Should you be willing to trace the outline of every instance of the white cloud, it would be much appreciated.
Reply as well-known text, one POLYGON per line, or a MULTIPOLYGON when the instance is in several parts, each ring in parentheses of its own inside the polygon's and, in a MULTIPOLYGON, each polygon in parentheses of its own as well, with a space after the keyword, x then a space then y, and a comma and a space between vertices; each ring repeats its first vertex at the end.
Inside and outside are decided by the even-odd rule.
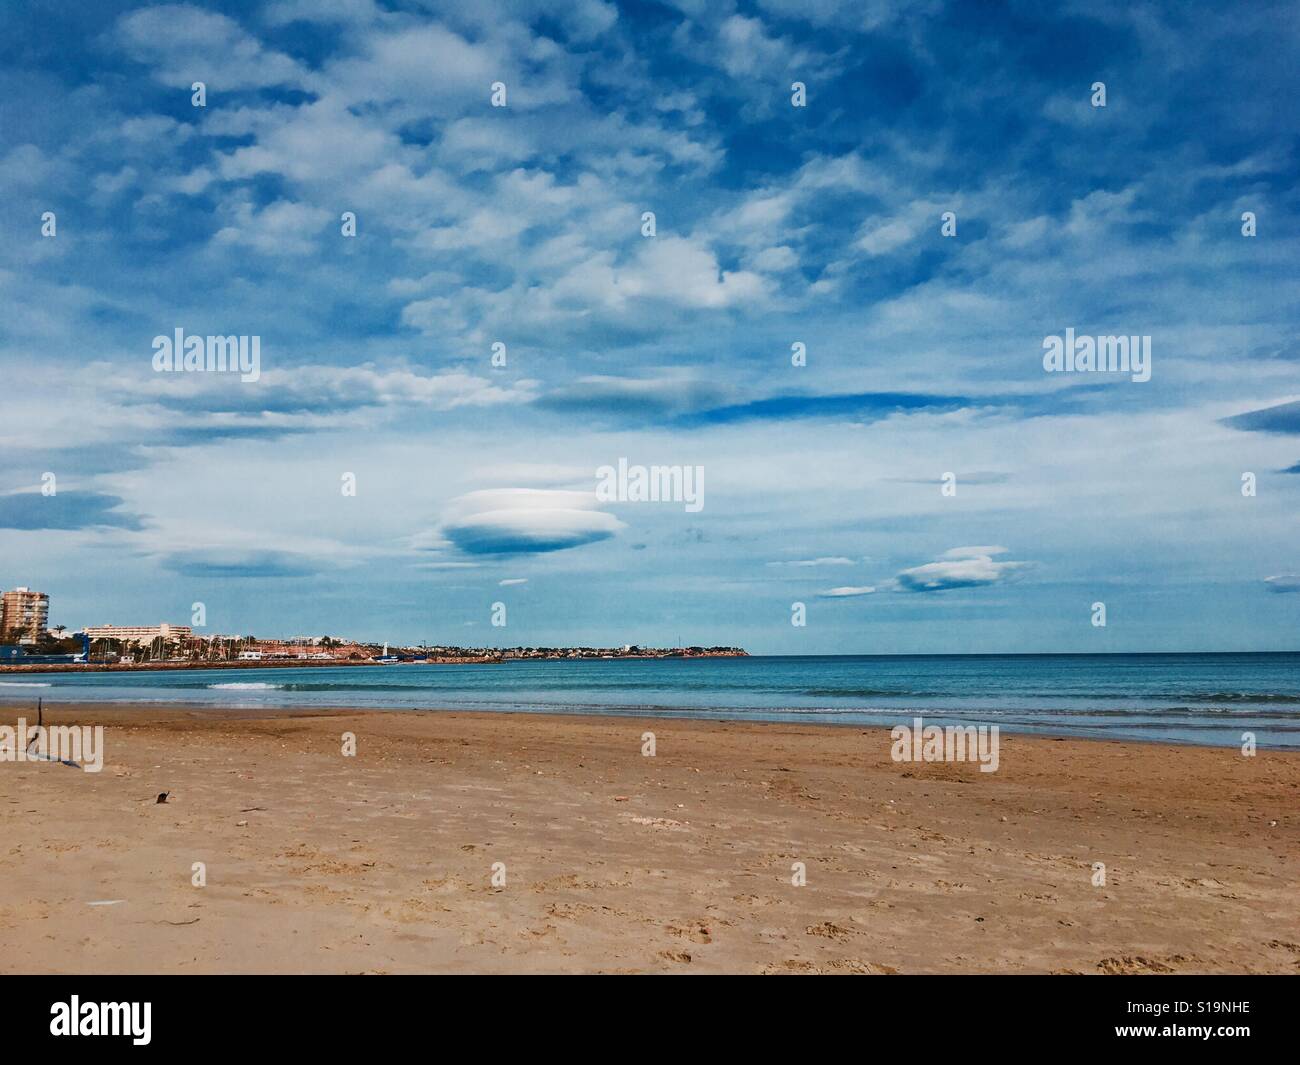
POLYGON ((380 123, 359 116, 334 99, 323 99, 294 108, 278 107, 214 116, 213 129, 232 135, 254 135, 255 143, 238 147, 228 154, 219 156, 222 177, 234 182, 266 173, 279 174, 303 186, 320 187, 343 181, 353 183, 402 159, 405 154, 398 138, 380 123))
POLYGON ((581 546, 610 538, 626 526, 614 516, 596 509, 595 492, 512 488, 476 491, 454 500, 439 530, 440 535, 461 551, 470 554, 499 554, 503 555, 545 553, 581 546))
POLYGON ((713 251, 695 241, 680 237, 668 236, 648 239, 630 268, 614 271, 596 285, 598 292, 604 290, 605 298, 620 303, 630 299, 655 299, 690 307, 718 309, 761 299, 768 291, 768 282, 761 276, 749 271, 722 272, 713 251))
POLYGON ((952 197, 948 203, 942 203, 931 199, 913 201, 900 215, 888 218, 870 218, 861 225, 854 247, 873 257, 887 254, 915 240, 928 226, 932 226, 936 238, 940 235, 941 215, 944 210, 960 211, 963 202, 957 197, 952 197))
POLYGON ((611 30, 618 20, 617 5, 599 0, 543 0, 541 6, 544 11, 560 21, 571 40, 583 42, 590 41, 611 30))
POLYGON ((317 247, 314 238, 332 219, 332 213, 303 203, 281 200, 270 204, 260 210, 245 202, 235 206, 233 223, 222 228, 212 237, 215 246, 243 246, 267 255, 304 254, 317 247))
POLYGON ((151 67, 155 81, 187 89, 196 81, 204 82, 213 96, 227 90, 303 83, 308 77, 296 61, 281 53, 265 49, 257 39, 243 30, 233 19, 186 4, 146 7, 123 16, 118 24, 118 36, 130 57, 151 67))
POLYGON ((995 562, 988 552, 1003 553, 1005 548, 953 548, 942 556, 942 560, 903 570, 895 578, 896 586, 903 591, 928 592, 998 584, 1007 581, 1029 564, 1021 562, 995 562))
POLYGON ((733 14, 721 23, 719 30, 719 43, 722 49, 722 64, 727 73, 735 77, 751 76, 761 73, 768 76, 784 72, 795 60, 791 46, 784 40, 768 35, 761 20, 733 14))
POLYGON ((798 266, 799 261, 797 255, 791 247, 783 245, 767 248, 753 256, 749 261, 749 265, 757 271, 765 273, 779 273, 793 269, 798 266))
POLYGON ((504 164, 518 163, 530 158, 537 150, 532 129, 523 124, 498 120, 492 121, 478 117, 464 117, 446 126, 438 149, 440 158, 456 164, 463 171, 493 170, 504 164))
POLYGON ((438 101, 440 107, 487 108, 493 82, 505 82, 509 109, 529 110, 570 100, 578 97, 566 52, 517 25, 494 26, 492 32, 472 41, 441 24, 423 23, 369 30, 360 38, 355 54, 328 64, 321 73, 331 95, 347 106, 383 104, 396 108, 399 113, 413 118, 429 113, 421 101, 438 101))

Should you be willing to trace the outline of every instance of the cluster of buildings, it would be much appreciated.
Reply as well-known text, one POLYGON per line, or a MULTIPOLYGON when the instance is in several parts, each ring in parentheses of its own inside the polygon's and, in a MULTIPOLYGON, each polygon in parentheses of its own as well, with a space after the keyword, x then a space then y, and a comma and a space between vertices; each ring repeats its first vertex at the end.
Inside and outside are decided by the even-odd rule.
POLYGON ((741 647, 697 646, 669 648, 654 648, 635 645, 624 645, 618 648, 585 647, 516 647, 493 652, 505 659, 516 659, 659 658, 738 657, 748 654, 741 647))
POLYGON ((301 661, 305 662, 366 660, 375 657, 374 647, 323 637, 299 637, 286 640, 264 639, 241 635, 195 634, 190 627, 164 623, 154 626, 91 626, 83 630, 95 660, 107 654, 110 648, 120 651, 122 661, 154 661, 206 663, 237 661, 301 661))
POLYGON ((57 630, 48 630, 50 600, 48 594, 22 587, 0 594, 0 662, 9 664, 96 663, 124 664, 163 663, 213 663, 239 661, 357 662, 376 659, 377 647, 328 637, 299 637, 287 640, 259 640, 251 636, 196 634, 190 626, 164 623, 153 625, 91 625, 69 635, 61 625, 57 630))
POLYGON ((164 623, 153 625, 92 625, 70 634, 61 626, 56 630, 48 630, 49 596, 24 587, 0 594, 0 662, 11 664, 95 663, 124 664, 163 663, 214 663, 236 661, 268 661, 351 662, 375 659, 376 647, 325 637, 301 637, 288 640, 259 640, 249 635, 197 635, 190 626, 164 623))
POLYGON ((90 663, 122 663, 265 661, 349 662, 374 660, 378 652, 374 646, 326 637, 301 637, 288 640, 259 640, 251 636, 198 635, 188 626, 165 623, 154 625, 92 625, 69 635, 61 625, 57 630, 48 630, 50 595, 22 587, 0 593, 0 662, 11 664, 90 663))
POLYGON ((165 623, 150 626, 96 625, 70 635, 81 647, 70 652, 64 627, 48 631, 49 595, 21 587, 0 594, 0 661, 16 665, 66 661, 76 664, 194 664, 258 661, 360 663, 495 661, 514 659, 654 657, 703 657, 745 655, 743 648, 711 647, 647 648, 629 644, 618 648, 564 647, 467 648, 447 646, 399 648, 390 655, 387 643, 380 652, 378 646, 329 637, 299 637, 286 640, 254 638, 250 636, 196 635, 190 627, 165 623))
MULTIPOLYGON (((0 648, 10 654, 0 654, 0 658, 32 658, 32 653, 22 654, 23 649, 66 639, 64 627, 48 630, 50 596, 24 586, 0 593, 0 648)), ((193 633, 189 627, 163 624, 153 626, 91 626, 73 635, 85 645, 97 640, 112 640, 123 647, 150 646, 160 641, 164 644, 191 639, 193 633)))

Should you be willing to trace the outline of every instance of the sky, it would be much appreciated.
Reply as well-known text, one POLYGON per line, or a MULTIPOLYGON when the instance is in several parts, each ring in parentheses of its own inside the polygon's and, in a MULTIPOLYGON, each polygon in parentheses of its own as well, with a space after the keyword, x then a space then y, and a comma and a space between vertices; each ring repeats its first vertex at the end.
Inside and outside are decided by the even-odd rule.
POLYGON ((1300 9, 1290 3, 946 3, 939 0, 672 0, 616 4, 597 0, 273 0, 205 5, 18 1, 0 14, 0 584, 47 591, 52 625, 189 623, 201 602, 206 632, 482 645, 737 645, 765 654, 1300 649, 1300 131, 1297 127, 1300 9), (155 369, 156 338, 184 335, 258 337, 258 374, 155 369), (1149 337, 1149 374, 1048 369, 1045 342, 1070 337, 1149 337), (698 499, 642 500, 597 472, 620 465, 688 470, 698 499))

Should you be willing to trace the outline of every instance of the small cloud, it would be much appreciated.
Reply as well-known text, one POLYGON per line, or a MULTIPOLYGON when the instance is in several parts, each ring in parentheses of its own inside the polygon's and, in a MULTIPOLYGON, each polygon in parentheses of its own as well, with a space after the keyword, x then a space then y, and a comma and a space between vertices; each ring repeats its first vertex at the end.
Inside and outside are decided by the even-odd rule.
POLYGON ((597 510, 594 489, 588 492, 518 488, 473 492, 454 501, 438 533, 456 548, 468 554, 532 554, 564 550, 608 539, 626 526, 613 515, 597 510))
POLYGON ((314 250, 316 236, 332 221, 333 213, 298 202, 279 200, 259 210, 247 202, 236 204, 230 212, 230 222, 215 234, 213 241, 219 250, 231 250, 235 255, 243 247, 267 255, 304 254, 314 250))
POLYGON ((854 246, 871 256, 880 256, 894 250, 912 240, 915 235, 915 227, 907 221, 895 219, 876 226, 869 224, 865 226, 854 246))
POLYGON ((1030 564, 1022 562, 995 562, 991 556, 1007 552, 1003 547, 958 547, 944 553, 940 560, 901 571, 894 580, 898 590, 914 592, 930 592, 993 585, 1007 582, 1030 564))
POLYGON ((834 588, 818 593, 820 598, 846 598, 863 596, 874 593, 877 589, 873 586, 844 586, 834 588))
POLYGON ((1272 576, 1265 578, 1265 582, 1270 591, 1277 593, 1291 593, 1300 592, 1300 574, 1291 573, 1272 576))
POLYGON ((764 22, 759 18, 752 18, 739 14, 734 14, 721 22, 718 28, 718 46, 715 54, 728 74, 734 78, 756 77, 762 72, 778 71, 783 72, 797 64, 808 62, 807 54, 797 49, 786 39, 767 34, 764 22))
POLYGON ((175 554, 167 557, 163 564, 168 570, 183 576, 198 578, 278 578, 310 576, 319 572, 320 568, 315 562, 302 555, 279 551, 247 552, 175 554))
POLYGON ((783 245, 764 249, 753 256, 749 263, 755 270, 765 273, 779 273, 792 270, 799 265, 798 256, 790 246, 783 245))

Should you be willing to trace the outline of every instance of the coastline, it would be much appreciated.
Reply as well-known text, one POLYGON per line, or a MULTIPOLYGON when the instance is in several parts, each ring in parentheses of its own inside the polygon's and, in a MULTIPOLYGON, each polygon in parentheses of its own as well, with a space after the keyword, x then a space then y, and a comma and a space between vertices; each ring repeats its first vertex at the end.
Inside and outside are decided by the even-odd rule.
POLYGON ((749 657, 744 650, 721 652, 711 650, 698 653, 579 655, 526 655, 504 654, 482 655, 446 655, 388 662, 375 659, 307 659, 272 657, 250 660, 196 660, 131 663, 110 662, 76 663, 64 662, 46 663, 0 662, 0 674, 59 672, 82 673, 117 672, 196 671, 219 669, 241 669, 325 667, 378 667, 432 665, 500 664, 511 661, 569 661, 574 659, 628 661, 674 659, 703 659, 749 657))
MULTIPOLYGON (((35 715, 39 699, 47 712, 148 712, 250 717, 299 716, 338 714, 458 714, 489 717, 502 716, 552 717, 573 719, 660 722, 691 721, 721 725, 729 724, 888 732, 898 725, 914 728, 917 722, 970 728, 978 716, 939 708, 899 708, 889 712, 887 722, 820 716, 779 708, 754 711, 750 708, 605 705, 598 709, 560 705, 520 703, 492 706, 470 703, 443 706, 404 704, 349 704, 343 699, 335 703, 298 704, 260 699, 256 702, 242 701, 235 691, 223 693, 224 702, 164 698, 148 699, 134 693, 122 699, 88 698, 61 699, 33 689, 50 687, 40 683, 0 682, 0 724, 6 713, 35 715)), ((1145 735, 1102 729, 1087 731, 1071 724, 1067 718, 1028 725, 1021 722, 994 721, 987 714, 979 727, 995 726, 1003 739, 1011 736, 1086 743, 1117 742, 1144 745, 1240 751, 1243 734, 1234 732, 1229 739, 1195 738, 1173 735, 1145 735)), ((1257 750, 1300 755, 1300 747, 1265 741, 1255 741, 1257 750)), ((240 685, 231 683, 214 687, 238 690, 240 685)), ((439 698, 437 691, 428 691, 431 705, 439 698)))
POLYGON ((1300 750, 1300 654, 1239 655, 933 656, 920 665, 905 656, 726 656, 650 657, 635 654, 610 660, 521 657, 451 664, 353 662, 355 669, 302 668, 298 660, 258 660, 208 669, 177 662, 165 668, 117 667, 104 671, 34 665, 0 675, 0 706, 47 702, 220 706, 482 711, 775 722, 856 728, 910 724, 919 716, 929 725, 996 727, 1004 734, 1120 739, 1240 749, 1246 747, 1300 750))
MULTIPOLYGON (((106 725, 104 767, 97 775, 46 763, 0 763, 1 919, 13 932, 0 966, 4 972, 226 972, 583 971, 690 972, 1300 972, 1300 922, 1291 897, 1300 869, 1300 753, 1262 750, 1252 759, 1222 748, 1004 735, 999 771, 982 774, 975 763, 894 763, 887 728, 529 713, 364 711, 54 704, 45 710, 46 724, 106 725), (356 757, 341 755, 342 733, 356 735, 356 757), (192 886, 192 863, 204 862, 207 886, 192 886), (791 884, 793 863, 804 862, 807 885, 791 884), (493 863, 504 863, 505 885, 492 886, 493 863), (1106 885, 1094 886, 1094 863, 1106 863, 1106 885), (645 732, 655 733, 655 757, 642 754, 645 732)), ((0 724, 35 716, 31 708, 3 705, 0 724)))

